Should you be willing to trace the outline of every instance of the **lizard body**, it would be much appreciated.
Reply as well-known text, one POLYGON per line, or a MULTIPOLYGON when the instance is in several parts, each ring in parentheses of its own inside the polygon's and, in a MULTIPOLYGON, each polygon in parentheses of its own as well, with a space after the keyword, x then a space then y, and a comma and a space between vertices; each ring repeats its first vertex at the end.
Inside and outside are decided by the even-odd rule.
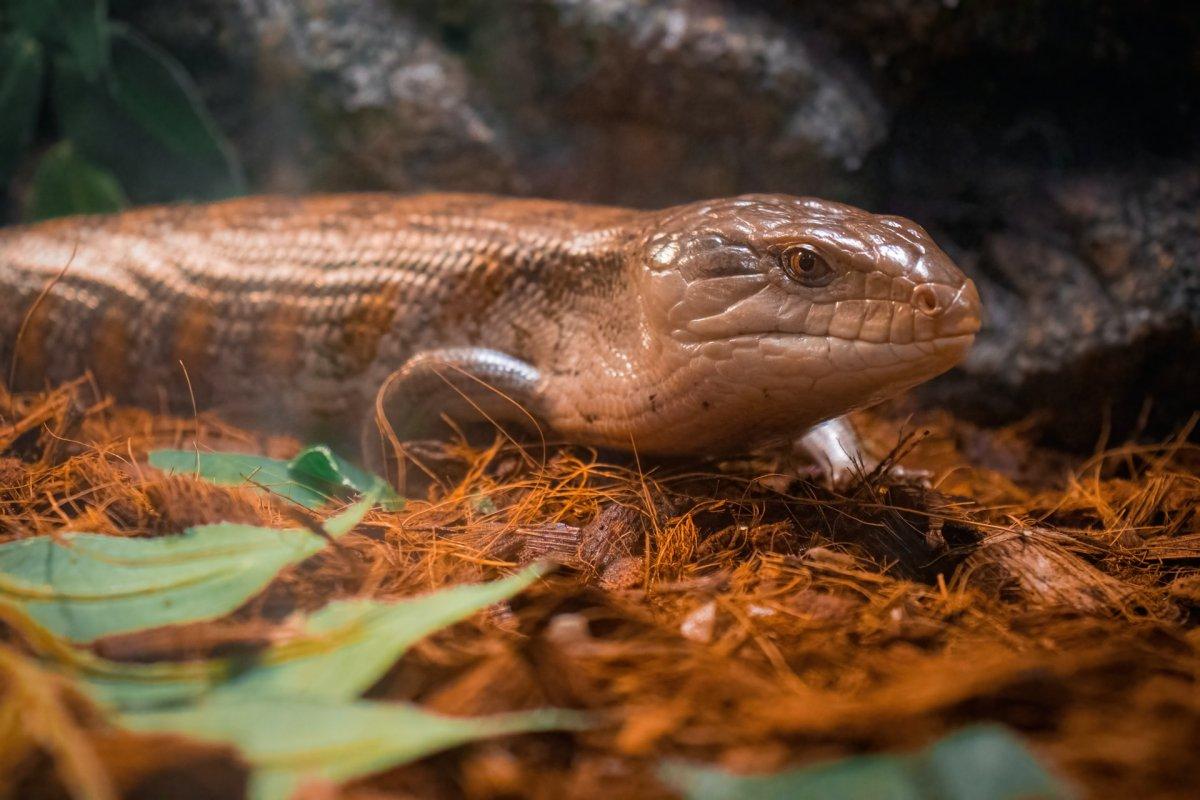
POLYGON ((980 303, 974 287, 919 225, 814 198, 751 194, 653 211, 474 195, 439 194, 408 197, 363 194, 301 198, 255 197, 212 204, 150 207, 114 215, 77 217, 0 230, 0 362, 18 388, 35 388, 91 371, 100 387, 124 401, 187 413, 194 403, 261 426, 317 437, 369 421, 373 407, 415 423, 413 407, 515 420, 531 418, 561 439, 652 453, 732 453, 795 436, 819 423, 894 395, 950 368, 964 356, 979 326, 980 303))

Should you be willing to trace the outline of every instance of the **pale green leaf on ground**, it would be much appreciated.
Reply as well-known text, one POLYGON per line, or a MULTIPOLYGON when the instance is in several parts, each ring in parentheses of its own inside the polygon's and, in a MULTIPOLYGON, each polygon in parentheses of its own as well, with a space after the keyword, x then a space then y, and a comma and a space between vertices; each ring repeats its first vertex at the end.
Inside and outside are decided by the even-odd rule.
POLYGON ((240 453, 208 453, 184 450, 157 450, 150 453, 148 462, 156 468, 181 474, 191 474, 221 485, 248 485, 265 489, 312 509, 319 507, 333 498, 344 498, 357 493, 375 492, 381 504, 391 511, 403 506, 403 499, 382 479, 358 468, 336 455, 327 447, 319 445, 307 448, 290 461, 240 453))
POLYGON ((0 620, 20 636, 23 642, 50 668, 64 676, 78 681, 78 688, 103 705, 117 705, 117 699, 128 696, 135 699, 143 707, 181 702, 200 696, 206 688, 217 684, 226 678, 236 663, 227 659, 196 661, 138 663, 114 661, 99 656, 89 648, 72 643, 60 637, 32 618, 22 604, 0 595, 0 620))
POLYGON ((378 496, 375 491, 371 490, 341 512, 325 520, 322 524, 322 529, 327 536, 336 539, 352 531, 378 501, 378 496))
POLYGON ((230 700, 276 696, 331 700, 355 698, 381 678, 414 641, 521 591, 542 574, 539 568, 530 568, 516 575, 489 583, 459 586, 397 603, 370 601, 336 601, 308 617, 294 638, 269 648, 251 661, 246 659, 168 664, 132 664, 87 662, 74 670, 86 689, 102 704, 124 710, 143 709, 191 701, 206 695, 209 700, 230 700))
MULTIPOLYGON (((11 541, 0 545, 0 597, 20 606, 36 621, 58 635, 83 643, 107 635, 216 618, 233 611, 264 588, 281 569, 310 557, 325 546, 326 540, 305 529, 275 529, 230 523, 194 527, 181 534, 154 538, 127 538, 87 533, 73 533, 11 541)), ((329 536, 338 537, 354 527, 376 500, 370 493, 364 499, 326 521, 324 529, 329 536)))
POLYGON ((232 611, 264 588, 282 568, 311 556, 325 546, 325 540, 306 530, 278 530, 228 523, 195 527, 177 535, 154 538, 129 538, 83 533, 18 540, 0 546, 0 594, 21 604, 35 620, 56 633, 74 641, 87 642, 102 636, 168 625, 216 618, 232 611))
POLYGON ((1017 737, 1001 726, 981 725, 965 729, 915 754, 860 756, 770 775, 737 775, 717 769, 670 762, 661 769, 661 778, 689 800, 874 800, 1020 800, 1069 798, 1072 794, 1040 765, 1017 737))
POLYGON ((288 462, 262 456, 234 453, 213 453, 183 450, 155 450, 148 455, 150 465, 161 470, 181 474, 191 474, 219 485, 245 485, 265 489, 311 509, 318 508, 329 499, 327 495, 293 478, 288 471, 288 462))
POLYGON ((1054 778, 1039 762, 1014 733, 999 725, 978 725, 945 738, 929 747, 917 764, 920 781, 927 780, 938 788, 934 797, 956 800, 995 800, 1014 798, 1066 798, 1072 795, 1064 784, 1054 778))
POLYGON ((569 711, 543 710, 480 718, 453 718, 431 714, 409 705, 364 701, 326 701, 306 699, 242 700, 202 703, 178 710, 122 714, 117 720, 127 728, 141 732, 176 733, 211 742, 235 745, 252 770, 248 795, 253 800, 285 800, 307 779, 323 779, 339 782, 375 773, 475 740, 518 733, 579 728, 584 724, 582 716, 569 711))
POLYGON ((312 615, 305 624, 306 638, 274 649, 254 668, 237 676, 218 690, 219 697, 257 697, 281 695, 335 700, 356 697, 376 682, 414 642, 435 631, 466 618, 481 609, 516 595, 540 576, 541 570, 533 567, 508 578, 488 583, 458 586, 390 605, 368 600, 334 602, 312 615))

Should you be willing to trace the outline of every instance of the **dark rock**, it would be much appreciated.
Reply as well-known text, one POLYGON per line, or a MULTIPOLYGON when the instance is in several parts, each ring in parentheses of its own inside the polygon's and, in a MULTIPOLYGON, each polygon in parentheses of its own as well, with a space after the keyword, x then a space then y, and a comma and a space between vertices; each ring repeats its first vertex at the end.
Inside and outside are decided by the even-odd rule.
POLYGON ((384 189, 455 188, 502 192, 514 190, 515 178, 508 146, 488 115, 487 105, 470 94, 470 79, 457 61, 384 0, 306 0, 288 4, 257 0, 168 0, 139 6, 132 21, 186 63, 218 119, 237 147, 255 190, 300 192, 322 189, 384 189))
POLYGON ((801 24, 828 32, 846 53, 858 52, 891 104, 892 134, 874 156, 884 174, 878 187, 879 207, 921 221, 979 282, 989 319, 968 364, 924 388, 924 398, 952 402, 957 410, 984 422, 1000 422, 1035 415, 1048 441, 1076 449, 1091 449, 1106 434, 1111 442, 1136 433, 1158 438, 1176 431, 1200 406, 1200 380, 1194 367, 1200 352, 1200 217, 1200 138, 1200 19, 1188 3, 1168 2, 1143 7, 1112 0, 1036 0, 1018 5, 991 0, 957 4, 938 0, 853 0, 837 4, 793 4, 764 0, 759 4, 784 24, 801 24))
POLYGON ((1093 446, 1100 431, 1128 432, 1139 425, 1161 433, 1200 407, 1200 294, 1200 167, 1177 166, 1156 171, 1096 172, 1058 180, 1033 193, 1016 191, 998 204, 1007 224, 986 234, 972 266, 988 311, 986 327, 964 369, 929 387, 971 415, 989 422, 1011 419, 1035 409, 1044 418, 1050 439, 1075 447, 1093 446))
POLYGON ((796 3, 791 0, 756 0, 756 4, 784 24, 819 29, 859 56, 889 88, 889 98, 898 90, 912 98, 938 91, 952 72, 971 79, 980 95, 1001 87, 1028 95, 1048 91, 1070 96, 1106 84, 1110 92, 1119 85, 1157 83, 1155 92, 1124 94, 1122 100, 1130 104, 1196 103, 1194 89, 1200 76, 1196 45, 1200 32, 1200 18, 1189 0, 1161 0, 1151 6, 1118 0, 1023 0, 1019 5, 1007 0, 855 0, 833 3, 796 3))
POLYGON ((1115 0, 977 0, 847 0, 834 4, 777 0, 531 0, 504 4, 475 0, 300 0, 166 0, 138 6, 131 21, 184 61, 237 146, 256 190, 451 189, 507 192, 652 206, 749 190, 820 194, 911 217, 929 229, 980 283, 990 319, 969 364, 926 387, 924 396, 991 423, 1039 414, 1050 439, 1072 447, 1090 448, 1103 430, 1118 438, 1139 430, 1157 437, 1176 427, 1200 406, 1198 259, 1200 176, 1200 16, 1183 0, 1138 5, 1115 0))
POLYGON ((755 189, 838 195, 863 193, 848 179, 886 132, 883 110, 854 68, 800 35, 724 4, 669 0, 541 0, 517 4, 460 2, 389 5, 382 0, 271 3, 248 0, 170 1, 141 9, 133 21, 185 61, 237 145, 258 190, 305 190, 318 188, 463 189, 519 192, 587 200, 656 205, 755 189))
POLYGON ((520 146, 523 171, 535 193, 640 205, 656 205, 750 190, 862 195, 862 184, 849 178, 886 134, 884 111, 853 65, 824 50, 800 29, 779 27, 730 3, 681 0, 544 0, 511 5, 461 0, 449 3, 417 4, 420 19, 431 21, 445 41, 452 42, 488 96, 501 108, 520 146))

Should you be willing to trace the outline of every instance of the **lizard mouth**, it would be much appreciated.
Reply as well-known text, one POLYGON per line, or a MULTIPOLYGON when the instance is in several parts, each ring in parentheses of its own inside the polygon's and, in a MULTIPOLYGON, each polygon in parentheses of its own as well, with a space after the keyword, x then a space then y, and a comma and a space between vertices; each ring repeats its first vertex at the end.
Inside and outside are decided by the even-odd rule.
POLYGON ((880 387, 914 386, 954 367, 964 359, 975 339, 975 333, 956 333, 920 341, 904 342, 878 341, 788 332, 771 332, 758 334, 745 334, 710 340, 700 344, 700 354, 718 362, 735 359, 753 372, 753 365, 761 364, 767 373, 775 376, 767 380, 783 379, 787 375, 804 375, 815 382, 841 375, 841 380, 854 380, 857 375, 865 387, 877 382, 880 387))
POLYGON ((889 348, 931 355, 938 350, 966 352, 981 328, 980 300, 974 284, 968 280, 956 288, 940 284, 923 284, 912 305, 907 306, 909 323, 901 327, 901 336, 896 337, 891 316, 863 318, 854 333, 849 335, 835 333, 827 329, 817 332, 802 330, 803 321, 797 320, 797 329, 789 330, 787 320, 771 320, 777 328, 753 330, 738 325, 731 331, 714 331, 706 336, 701 326, 676 328, 671 335, 679 342, 703 347, 724 345, 739 348, 761 344, 784 346, 801 342, 811 349, 823 344, 870 348, 882 352, 889 348))
POLYGON ((950 366, 954 366, 962 361, 970 350, 974 342, 976 333, 970 332, 941 336, 931 341, 939 361, 949 362, 950 366))
POLYGON ((966 350, 973 344, 978 328, 977 324, 972 328, 965 326, 963 332, 954 332, 924 340, 916 340, 904 342, 879 341, 853 337, 844 337, 826 333, 812 334, 803 332, 773 331, 754 333, 743 333, 701 340, 692 343, 702 346, 708 344, 727 344, 737 347, 751 346, 768 343, 786 346, 804 341, 816 343, 823 341, 831 344, 853 345, 857 347, 900 350, 909 349, 928 355, 942 349, 957 350, 966 350))

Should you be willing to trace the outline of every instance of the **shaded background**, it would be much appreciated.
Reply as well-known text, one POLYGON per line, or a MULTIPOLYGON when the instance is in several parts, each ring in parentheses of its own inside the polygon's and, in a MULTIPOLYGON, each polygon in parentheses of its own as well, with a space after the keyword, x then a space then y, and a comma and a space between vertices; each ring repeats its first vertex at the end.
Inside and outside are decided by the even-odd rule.
POLYGON ((34 119, 11 166, 4 212, 9 220, 75 211, 70 198, 108 206, 242 193, 378 189, 491 191, 650 207, 758 190, 820 195, 911 217, 924 225, 978 282, 988 310, 986 329, 967 365, 922 390, 968 418, 993 423, 1032 419, 1046 442, 1088 450, 1103 436, 1163 436, 1179 428, 1200 405, 1200 17, 1189 3, 1062 0, 843 0, 835 2, 656 0, 160 0, 156 2, 47 0, 60 16, 43 22, 5 10, 0 25, 29 31, 39 50, 39 92, 29 94, 34 119), (112 32, 90 66, 90 23, 112 32))

